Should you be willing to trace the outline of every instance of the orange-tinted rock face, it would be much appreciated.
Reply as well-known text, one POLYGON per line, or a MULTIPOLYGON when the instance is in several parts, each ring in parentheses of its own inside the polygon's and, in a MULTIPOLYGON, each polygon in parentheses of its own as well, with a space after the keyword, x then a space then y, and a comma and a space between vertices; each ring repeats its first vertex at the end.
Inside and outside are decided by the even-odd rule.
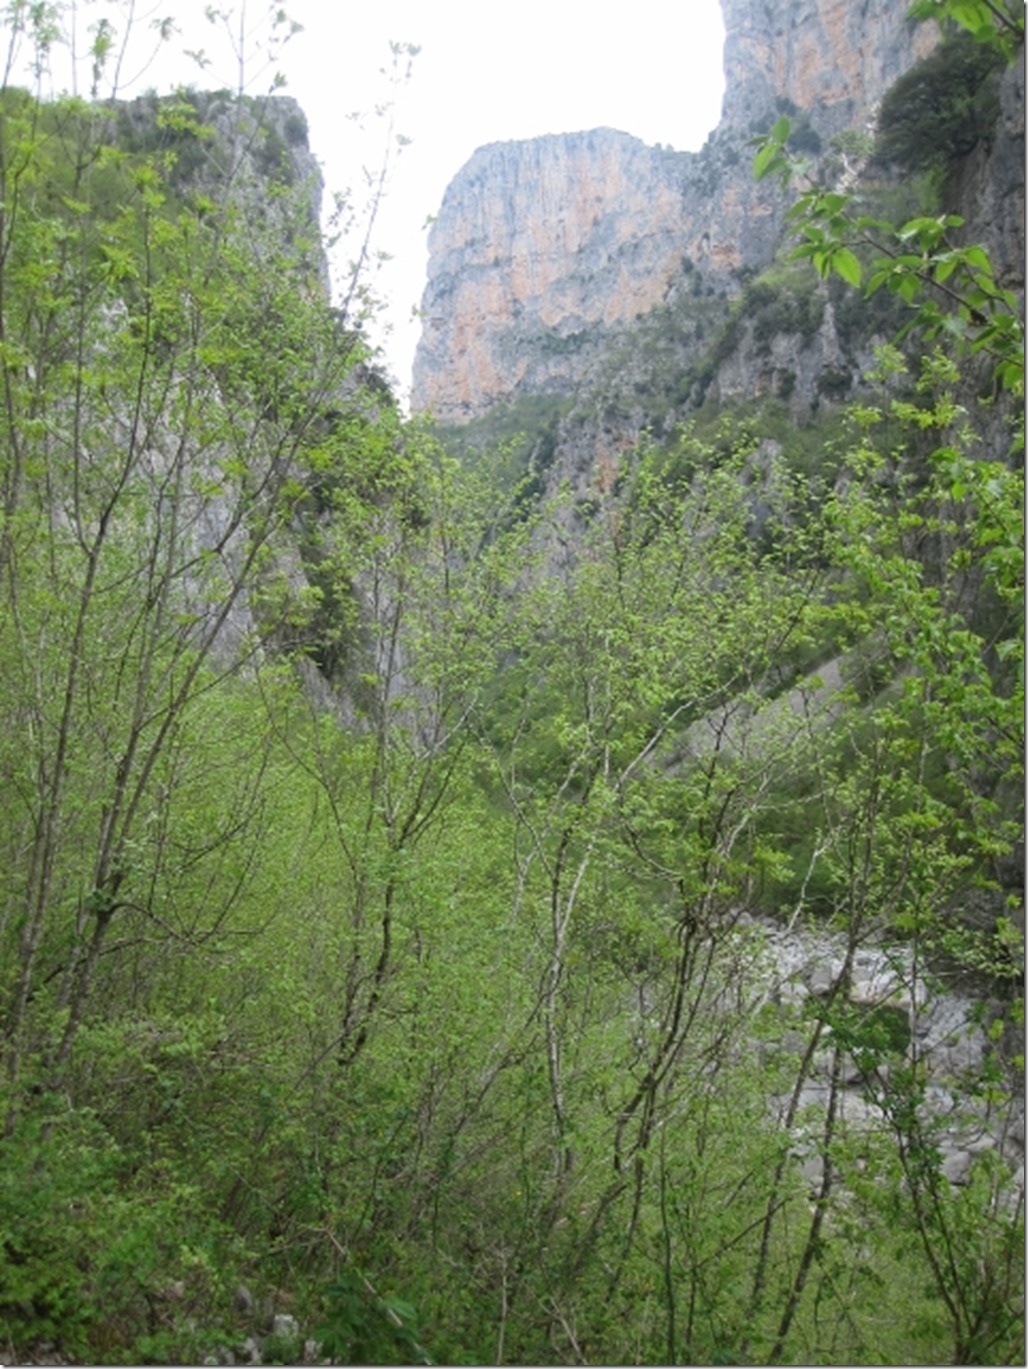
POLYGON ((660 301, 682 258, 681 186, 668 155, 620 132, 604 130, 492 145, 478 151, 451 184, 430 235, 429 281, 424 300, 425 322, 415 367, 415 407, 449 419, 466 417, 526 386, 541 390, 563 387, 575 374, 574 358, 583 334, 636 317, 660 301))
POLYGON ((935 41, 930 27, 907 24, 900 0, 721 0, 726 22, 725 68, 728 82, 721 124, 700 154, 673 153, 609 129, 491 145, 478 150, 450 184, 430 236, 428 280, 423 299, 424 326, 414 363, 413 407, 448 422, 461 422, 518 393, 569 394, 601 355, 614 330, 663 302, 688 257, 707 294, 738 292, 742 268, 761 269, 771 258, 780 237, 785 200, 776 186, 752 181, 750 136, 769 127, 783 108, 803 110, 821 136, 867 124, 886 88, 935 41))
POLYGON ((740 126, 763 115, 769 103, 789 101, 795 108, 810 114, 820 131, 834 132, 867 118, 888 87, 936 43, 936 32, 933 25, 909 23, 904 17, 908 5, 896 0, 721 0, 726 32, 724 58, 726 85, 722 121, 740 126))

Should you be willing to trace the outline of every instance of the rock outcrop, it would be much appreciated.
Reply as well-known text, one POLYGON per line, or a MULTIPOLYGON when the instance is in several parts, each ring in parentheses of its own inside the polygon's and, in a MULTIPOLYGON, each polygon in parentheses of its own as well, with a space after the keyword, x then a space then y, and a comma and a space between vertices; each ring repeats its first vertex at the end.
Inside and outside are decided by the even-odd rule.
POLYGON ((786 198, 774 184, 753 182, 749 141, 784 111, 797 116, 797 131, 815 149, 843 129, 866 127, 887 87, 935 42, 934 29, 909 23, 894 0, 721 0, 726 22, 725 64, 727 87, 721 123, 699 154, 677 153, 608 129, 492 145, 478 150, 450 184, 430 235, 423 331, 414 363, 413 407, 447 422, 462 422, 517 394, 571 394, 594 368, 622 326, 664 303, 685 269, 692 273, 689 291, 699 299, 732 298, 746 277, 770 262, 781 236, 786 198))
MULTIPOLYGON (((763 925, 745 918, 743 927, 763 938, 760 982, 767 1002, 776 1006, 783 1034, 766 1053, 782 1050, 799 1057, 806 1050, 810 1036, 802 1029, 809 1005, 835 992, 844 976, 850 1006, 884 1024, 892 1019, 894 1046, 910 1065, 916 1060, 926 1079, 921 1120, 933 1129, 943 1174, 955 1185, 967 1184, 975 1157, 986 1151, 999 1153, 1018 1176, 1018 1188, 1023 1189, 1024 1143, 1024 1102, 1016 1097, 1001 1107, 967 1095, 962 1083, 969 1074, 986 1070, 992 1046, 983 1023, 1000 1007, 959 991, 944 991, 920 976, 906 947, 864 945, 848 963, 844 938, 827 930, 801 926, 763 925)), ((784 1124, 791 1113, 795 1152, 813 1189, 821 1182, 823 1159, 810 1144, 832 1093, 831 1076, 837 1071, 839 1119, 846 1131, 867 1135, 887 1128, 882 1106, 889 1063, 870 1071, 849 1054, 836 1066, 830 1029, 810 1062, 810 1072, 800 1094, 772 1097, 772 1113, 784 1124)))
POLYGON ((962 168, 959 184, 955 188, 955 201, 970 210, 966 235, 987 246, 999 281, 1007 288, 1023 293, 1025 281, 1025 68, 1023 61, 1014 64, 1006 71, 1001 82, 999 119, 991 143, 977 148, 962 168))
POLYGON ((424 328, 415 363, 415 406, 449 420, 470 417, 521 389, 536 393, 567 392, 602 345, 612 325, 637 317, 659 302, 680 267, 684 248, 680 159, 618 131, 599 129, 589 132, 490 145, 477 151, 451 184, 430 235, 429 285, 424 297, 424 328))
POLYGON ((724 60, 726 87, 721 126, 753 132, 767 126, 769 117, 785 108, 805 113, 821 138, 865 122, 892 83, 931 49, 936 40, 934 27, 906 20, 906 5, 887 0, 773 0, 767 4, 750 0, 720 0, 726 29, 724 60))

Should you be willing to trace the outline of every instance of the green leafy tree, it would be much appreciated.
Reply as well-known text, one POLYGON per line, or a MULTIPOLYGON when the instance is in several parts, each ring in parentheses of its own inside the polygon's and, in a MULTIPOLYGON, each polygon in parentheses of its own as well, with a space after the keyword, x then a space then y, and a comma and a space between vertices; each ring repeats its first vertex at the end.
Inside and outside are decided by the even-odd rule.
MULTIPOLYGON (((1008 976, 1005 943, 1022 939, 1005 911, 975 931, 962 924, 953 912, 961 889, 991 883, 1019 837, 1021 818, 1008 789, 1023 771, 1023 634, 1020 612, 1009 612, 1023 593, 1023 477, 1006 463, 973 459, 955 358, 963 348, 992 358, 998 391, 1017 400, 1023 392, 1023 336, 1018 298, 996 282, 986 250, 948 241, 959 217, 917 218, 899 227, 858 214, 853 196, 815 186, 802 192, 791 215, 803 239, 795 255, 859 288, 869 268, 868 294, 886 285, 911 307, 911 329, 940 345, 926 360, 912 400, 892 400, 887 407, 911 437, 887 456, 874 443, 884 410, 867 405, 855 411, 865 437, 850 459, 851 478, 832 494, 827 512, 834 529, 833 561, 847 573, 846 615, 859 632, 873 629, 896 685, 873 701, 836 762, 845 776, 824 812, 836 811, 824 852, 848 937, 899 932, 912 948, 915 981, 946 955, 1001 984, 1008 976)), ((1019 1278, 1010 1278, 1010 1251, 1022 1241, 1023 1209, 1004 1165, 983 1162, 965 1193, 955 1196, 943 1172, 937 1122, 928 1103, 928 1061, 915 1052, 906 1069, 887 1063, 888 1044, 854 1025, 830 1003, 819 1020, 865 1062, 870 1092, 888 1123, 898 1162, 890 1201, 918 1242, 946 1317, 954 1363, 985 1362, 993 1355, 1009 1356, 1023 1330, 1019 1278), (978 1253, 969 1264, 960 1253, 969 1246, 978 1253)), ((995 4, 915 6, 919 17, 951 18, 980 45, 950 43, 908 78, 907 92, 960 55, 969 73, 989 71, 1021 50, 1024 19, 995 4)), ((827 1205, 839 1156, 830 1105, 821 1141, 822 1179, 804 1250, 770 1355, 773 1362, 785 1354, 790 1328, 824 1241, 827 1205)), ((996 1053, 974 1080, 964 1081, 963 1107, 1011 1105, 1011 1080, 996 1053)), ((786 151, 789 128, 782 121, 757 153, 756 173, 811 178, 812 168, 786 151)), ((902 142, 902 156, 914 156, 918 108, 901 107, 899 91, 882 124, 902 142)), ((893 376, 906 368, 894 351, 886 363, 893 376)), ((1009 1006, 1015 1025, 1023 1020, 1017 996, 1009 1006)), ((991 1030, 997 1043, 1005 1033, 1001 1015, 991 1030)), ((1005 1069, 1024 1068, 1017 1056, 1005 1069)))
MULTIPOLYGON (((0 919, 0 1048, 3 1064, 5 1266, 23 1271, 0 1285, 4 1340, 57 1339, 78 1354, 117 1353, 101 1339, 130 1342, 168 1273, 133 1253, 146 1228, 139 1194, 125 1176, 146 1172, 157 1211, 182 1206, 166 1268, 190 1269, 205 1312, 217 1295, 233 1238, 217 1215, 189 1230, 202 1181, 218 1189, 230 1223, 238 1204, 225 1174, 248 1149, 224 1136, 225 1072, 251 1108, 278 1113, 287 1078, 262 1067, 261 1031, 217 961, 256 973, 245 953, 281 912, 270 861, 300 858, 271 837, 271 794, 284 783, 281 750, 263 718, 255 683, 289 624, 271 592, 317 478, 328 414, 372 409, 361 393, 365 350, 352 321, 338 319, 324 294, 311 186, 265 181, 260 154, 277 127, 275 103, 246 99, 207 112, 188 97, 146 102, 135 110, 64 98, 48 103, 8 84, 0 94, 0 642, 4 729, 0 758, 7 793, 0 842, 7 877, 0 919), (78 1184, 83 1230, 62 1231, 61 1206, 78 1184), (118 131, 136 116, 153 122, 142 146, 123 146, 118 131), (122 1325, 103 1286, 123 1289, 122 1325), (213 1119, 205 1139, 196 1132, 197 1113, 213 1119), (37 1177, 20 1160, 35 1148, 37 1177), (69 1240, 88 1254, 65 1260, 69 1240), (105 1163, 84 1163, 92 1145, 105 1163), (183 149, 196 163, 182 174, 183 149)), ((61 9, 13 5, 8 16, 12 42, 35 41, 40 68, 66 17, 61 9)), ((107 61, 109 34, 99 29, 96 63, 107 61)))
POLYGON ((969 152, 982 141, 990 138, 999 112, 998 75, 1005 65, 1002 53, 992 45, 979 44, 966 32, 943 41, 937 49, 894 83, 883 99, 878 118, 877 156, 909 172, 946 166, 969 152))
MULTIPOLYGON (((952 245, 949 220, 862 226, 853 202, 813 187, 801 200, 802 259, 854 286, 881 275, 937 345, 913 376, 892 351, 831 472, 800 479, 755 422, 634 452, 613 495, 572 510, 461 467, 396 412, 364 358, 356 319, 327 308, 309 205, 281 157, 296 138, 261 102, 190 96, 111 109, 8 89, 0 100, 0 762, 9 797, 0 818, 4 1140, 0 1141, 0 1336, 16 1351, 47 1340, 67 1358, 171 1362, 232 1350, 286 1305, 336 1358, 451 1362, 966 1362, 1017 1357, 1022 1209, 1003 1155, 983 1149, 957 1192, 943 1162, 944 1124, 1001 1127, 1016 1112, 1018 911, 1007 903, 1022 755, 1023 488, 1016 468, 979 457, 962 408, 961 343, 993 357, 1001 389, 1012 390, 1020 321, 981 248, 952 245), (952 968, 988 981, 987 1052, 965 1077, 946 1079, 953 1117, 942 1118, 918 1015, 952 968), (800 928, 839 948, 825 992, 794 1006, 774 979, 770 941, 800 928), (852 1001, 858 960, 871 944, 891 959, 902 998, 882 1005, 852 1001)), ((985 51, 1012 40, 1006 7, 945 1, 985 51)), ((758 157, 765 173, 792 166, 783 125, 758 157)), ((296 1356, 297 1337, 279 1330, 265 1356, 296 1356)), ((97 29, 98 81, 115 40, 97 29)), ((48 15, 16 5, 22 29, 48 15)))

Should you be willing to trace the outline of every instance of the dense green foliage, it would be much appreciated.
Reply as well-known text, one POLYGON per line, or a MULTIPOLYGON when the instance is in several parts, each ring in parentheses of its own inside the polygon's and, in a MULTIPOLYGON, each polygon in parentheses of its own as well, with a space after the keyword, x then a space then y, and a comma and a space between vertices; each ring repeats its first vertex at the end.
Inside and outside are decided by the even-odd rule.
MULTIPOLYGON (((102 107, 6 92, 0 103, 0 862, 0 1348, 93 1363, 197 1363, 261 1333, 265 1362, 298 1362, 307 1335, 338 1363, 1019 1363, 1023 1352, 1023 1200, 1002 1145, 980 1144, 951 1185, 943 1147, 959 1129, 1001 1140, 1017 1118, 1019 930, 1014 869, 1023 749, 1023 479, 1009 464, 978 459, 951 349, 931 352, 914 374, 889 350, 877 390, 835 424, 830 462, 789 436, 783 414, 710 417, 639 447, 583 529, 562 492, 545 498, 481 458, 460 463, 387 401, 368 366, 358 328, 323 299, 304 187, 277 173, 267 217, 250 212, 289 136, 263 137, 259 101, 219 110, 185 98, 156 105, 157 134, 124 142, 102 107), (951 978, 979 995, 985 1051, 940 1080, 918 1028, 923 1005, 951 978), (772 937, 783 928, 834 935, 837 959, 823 991, 793 998, 771 975, 772 937), (860 1003, 849 993, 868 946, 887 947, 899 985, 892 1003, 860 1003), (843 682, 828 704, 814 671, 835 664, 843 682)), ((802 331, 821 297, 788 266, 749 287, 756 306, 802 331)), ((848 277, 841 246, 821 238, 827 261, 848 277)))
POLYGON ((947 166, 990 137, 999 111, 999 74, 1003 67, 1002 56, 993 49, 977 43, 965 33, 948 39, 891 87, 879 110, 877 154, 908 172, 947 166))

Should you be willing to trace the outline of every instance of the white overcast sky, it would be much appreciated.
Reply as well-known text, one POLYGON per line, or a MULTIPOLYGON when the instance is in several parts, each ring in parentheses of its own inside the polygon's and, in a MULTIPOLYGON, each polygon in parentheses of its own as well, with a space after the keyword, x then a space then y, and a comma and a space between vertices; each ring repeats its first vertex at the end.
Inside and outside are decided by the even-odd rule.
MULTIPOLYGON (((723 87, 722 60, 723 28, 718 0, 637 0, 615 6, 577 0, 516 0, 500 5, 464 0, 280 0, 281 7, 302 27, 276 55, 275 65, 286 77, 284 92, 298 98, 309 120, 311 147, 323 166, 327 198, 351 188, 358 203, 367 202, 363 171, 378 174, 392 117, 394 134, 411 140, 394 159, 372 246, 392 259, 378 269, 373 288, 386 303, 377 332, 392 373, 406 392, 418 329, 412 317, 424 285, 427 256, 425 221, 437 211, 447 184, 476 148, 490 142, 609 126, 681 150, 697 150, 718 121, 723 87), (418 45, 409 80, 400 88, 390 84, 390 41, 418 45), (375 118, 374 107, 393 102, 394 112, 375 118)), ((163 91, 177 84, 238 88, 239 72, 224 25, 204 19, 207 7, 228 13, 234 34, 245 18, 246 78, 251 94, 266 91, 270 74, 261 53, 269 31, 266 0, 74 0, 81 52, 98 15, 109 12, 122 32, 131 13, 137 42, 122 64, 119 93, 129 95, 153 86, 163 91), (154 21, 171 14, 180 32, 163 45, 161 57, 134 81, 154 21), (182 53, 201 48, 211 64, 202 70, 182 53)), ((89 63, 79 61, 78 88, 89 94, 89 63)), ((69 85, 54 56, 54 82, 69 85)))

